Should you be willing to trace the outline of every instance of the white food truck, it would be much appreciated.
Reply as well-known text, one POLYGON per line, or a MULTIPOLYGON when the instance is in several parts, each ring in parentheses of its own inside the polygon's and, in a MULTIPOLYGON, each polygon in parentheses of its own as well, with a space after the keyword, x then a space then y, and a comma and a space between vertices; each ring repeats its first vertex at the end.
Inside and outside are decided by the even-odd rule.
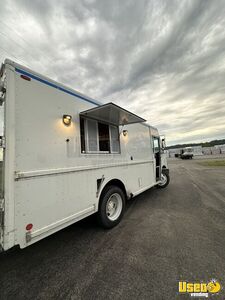
POLYGON ((157 129, 146 124, 144 119, 112 103, 102 104, 76 91, 26 68, 6 58, 0 69, 0 101, 1 131, 0 144, 1 152, 0 185, 0 245, 2 250, 7 250, 18 244, 21 249, 30 245, 67 226, 95 213, 99 222, 104 228, 111 228, 119 223, 123 215, 126 201, 131 198, 154 186, 163 187, 167 186, 169 182, 169 172, 166 159, 157 129))

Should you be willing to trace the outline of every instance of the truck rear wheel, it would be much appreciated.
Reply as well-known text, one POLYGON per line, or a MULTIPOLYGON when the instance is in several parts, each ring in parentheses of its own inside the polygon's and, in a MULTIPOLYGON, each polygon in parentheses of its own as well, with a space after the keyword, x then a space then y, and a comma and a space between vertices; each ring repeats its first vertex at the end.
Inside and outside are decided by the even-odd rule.
POLYGON ((161 176, 161 181, 162 182, 158 183, 157 187, 160 188, 164 188, 169 184, 170 180, 169 174, 167 173, 162 173, 161 176))
POLYGON ((123 192, 119 187, 115 186, 108 186, 103 192, 100 199, 99 208, 97 218, 98 216, 98 221, 100 225, 107 229, 112 228, 118 224, 122 218, 124 213, 125 203, 125 196, 123 192))

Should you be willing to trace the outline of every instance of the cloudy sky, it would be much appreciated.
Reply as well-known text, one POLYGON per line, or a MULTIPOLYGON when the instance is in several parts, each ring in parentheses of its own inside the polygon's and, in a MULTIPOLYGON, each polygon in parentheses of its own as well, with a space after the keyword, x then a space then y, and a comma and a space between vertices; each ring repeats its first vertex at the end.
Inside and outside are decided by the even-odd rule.
POLYGON ((0 14, 0 56, 1 62, 6 57, 14 60, 104 103, 112 101, 134 112, 147 119, 149 123, 159 128, 160 132, 166 135, 168 144, 209 140, 217 138, 225 138, 225 1, 221 0, 164 1, 134 0, 85 0, 81 1, 67 0, 60 1, 50 0, 2 0, 0 14))

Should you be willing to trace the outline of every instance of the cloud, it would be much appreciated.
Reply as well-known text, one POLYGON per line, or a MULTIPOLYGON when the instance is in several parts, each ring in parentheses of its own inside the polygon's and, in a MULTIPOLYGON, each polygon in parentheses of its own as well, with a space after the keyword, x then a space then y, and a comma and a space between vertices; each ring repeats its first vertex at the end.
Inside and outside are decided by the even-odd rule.
POLYGON ((2 61, 6 56, 25 64, 35 70, 59 81, 103 102, 112 101, 143 116, 151 124, 159 128, 160 132, 166 135, 169 144, 181 142, 197 141, 225 137, 224 115, 225 111, 225 46, 224 42, 225 36, 225 4, 223 0, 211 1, 206 0, 188 1, 154 1, 136 0, 118 1, 92 0, 74 1, 70 0, 60 1, 55 6, 55 1, 4 0, 1 6, 0 17, 0 57, 2 61))

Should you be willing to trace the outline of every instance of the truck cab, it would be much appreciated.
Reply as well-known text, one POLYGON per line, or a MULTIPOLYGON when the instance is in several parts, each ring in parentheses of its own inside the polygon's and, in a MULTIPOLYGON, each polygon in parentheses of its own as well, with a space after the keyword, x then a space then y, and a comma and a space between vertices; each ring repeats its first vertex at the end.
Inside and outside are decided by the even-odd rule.
POLYGON ((157 129, 151 126, 150 125, 150 129, 152 137, 153 151, 154 155, 155 173, 155 178, 157 183, 158 181, 157 187, 161 188, 165 188, 169 183, 170 182, 169 171, 167 160, 165 136, 160 136, 157 129))
POLYGON ((158 186, 158 187, 163 188, 161 187, 166 187, 169 183, 170 179, 169 174, 169 169, 167 159, 166 141, 164 134, 163 137, 161 134, 160 139, 160 152, 161 170, 161 181, 158 186))

